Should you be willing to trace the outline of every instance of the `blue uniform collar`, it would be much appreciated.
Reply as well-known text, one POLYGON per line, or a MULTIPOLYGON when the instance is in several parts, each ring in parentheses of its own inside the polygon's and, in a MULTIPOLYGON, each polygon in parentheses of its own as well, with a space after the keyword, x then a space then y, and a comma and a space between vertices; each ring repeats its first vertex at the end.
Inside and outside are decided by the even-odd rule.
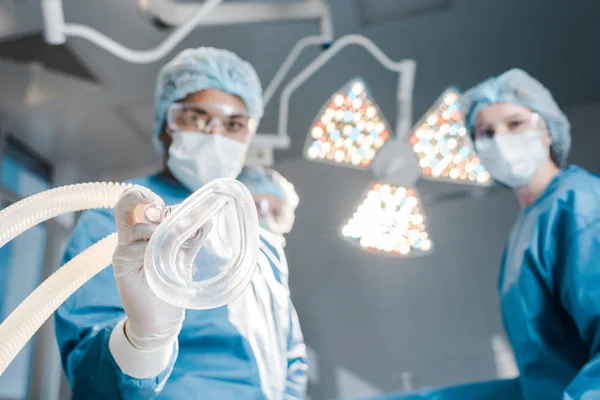
POLYGON ((582 171, 580 167, 572 165, 560 170, 558 174, 557 174, 538 198, 537 200, 523 210, 524 213, 534 208, 548 198, 554 194, 558 188, 561 182, 568 176, 582 171))
POLYGON ((166 177, 160 173, 158 173, 148 177, 149 182, 158 186, 162 188, 167 188, 174 191, 174 193, 180 194, 183 196, 187 197, 191 195, 191 191, 181 184, 180 183, 166 177))

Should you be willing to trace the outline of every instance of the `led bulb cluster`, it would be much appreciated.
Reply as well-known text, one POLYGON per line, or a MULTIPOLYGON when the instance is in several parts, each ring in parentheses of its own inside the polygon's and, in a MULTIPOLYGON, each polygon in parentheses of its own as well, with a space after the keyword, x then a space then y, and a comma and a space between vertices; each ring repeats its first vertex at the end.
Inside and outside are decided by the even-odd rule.
MULTIPOLYGON (((337 91, 321 109, 308 134, 304 151, 305 157, 310 160, 363 169, 367 169, 390 136, 390 129, 379 108, 369 94, 363 81, 353 80, 337 91)), ((433 245, 425 226, 425 219, 416 191, 412 188, 375 183, 342 230, 342 235, 365 249, 404 256, 426 254, 432 251, 433 245)), ((453 90, 446 90, 413 129, 409 141, 424 177, 435 180, 443 180, 454 183, 465 183, 486 186, 491 184, 490 174, 476 155, 472 141, 467 133, 459 107, 459 93, 453 90)))
POLYGON ((420 208, 420 202, 414 189, 403 187, 397 187, 380 183, 375 183, 352 217, 342 230, 342 235, 357 242, 364 248, 402 255, 425 253, 432 250, 432 242, 426 230, 424 214, 420 208))
POLYGON ((324 105, 313 124, 307 138, 305 149, 305 156, 310 160, 322 161, 340 165, 345 165, 357 168, 367 168, 371 163, 379 150, 389 138, 390 130, 379 109, 373 100, 369 97, 364 82, 357 80, 353 80, 333 95, 328 103, 324 105))
POLYGON ((459 107, 459 96, 457 92, 452 90, 447 90, 419 122, 414 129, 410 139, 410 143, 425 177, 433 179, 446 180, 457 183, 469 183, 487 186, 491 183, 491 176, 475 154, 473 143, 467 133, 459 107))

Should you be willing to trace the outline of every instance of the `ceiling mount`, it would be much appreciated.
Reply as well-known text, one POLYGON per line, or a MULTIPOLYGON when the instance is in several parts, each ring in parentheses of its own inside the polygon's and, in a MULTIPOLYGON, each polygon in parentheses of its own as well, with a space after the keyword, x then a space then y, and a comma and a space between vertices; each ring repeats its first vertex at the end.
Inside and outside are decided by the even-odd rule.
POLYGON ((66 42, 67 37, 79 37, 89 41, 127 62, 139 64, 153 63, 165 57, 178 45, 198 26, 269 22, 284 20, 319 20, 323 31, 332 35, 332 26, 329 7, 321 0, 299 0, 292 3, 281 4, 264 2, 246 3, 230 3, 222 4, 224 0, 207 0, 199 4, 178 3, 171 0, 145 0, 140 3, 142 10, 148 13, 165 24, 177 26, 166 40, 152 50, 137 50, 126 47, 105 35, 85 25, 65 23, 62 0, 40 0, 44 22, 44 37, 49 44, 60 45, 66 42), (210 13, 210 19, 205 18, 210 13))
MULTIPOLYGON (((170 35, 157 47, 147 50, 136 50, 126 47, 103 34, 85 25, 65 23, 62 0, 41 0, 42 12, 45 26, 44 37, 47 43, 54 45, 63 45, 69 37, 79 37, 91 42, 125 61, 136 64, 146 64, 159 61, 170 53, 198 26, 272 22, 284 20, 314 20, 319 22, 320 34, 307 36, 296 44, 265 90, 265 106, 279 87, 296 60, 304 49, 313 45, 321 45, 327 48, 333 39, 333 26, 329 6, 322 0, 296 0, 288 3, 260 2, 245 2, 223 3, 223 0, 207 0, 199 4, 182 3, 171 0, 139 0, 140 9, 163 27, 175 27, 170 35), (210 18, 205 17, 210 13, 210 18)), ((289 147, 290 141, 288 135, 258 133, 251 143, 253 147, 284 149, 289 147)))
MULTIPOLYGON (((322 0, 297 0, 288 2, 249 1, 249 2, 222 2, 212 10, 210 19, 203 20, 201 26, 211 26, 288 21, 317 20, 321 22, 322 31, 332 31, 331 22, 329 18, 329 6, 322 0)), ((140 10, 149 17, 169 27, 177 27, 186 23, 190 17, 205 5, 206 1, 202 3, 184 3, 174 0, 138 0, 140 10)))

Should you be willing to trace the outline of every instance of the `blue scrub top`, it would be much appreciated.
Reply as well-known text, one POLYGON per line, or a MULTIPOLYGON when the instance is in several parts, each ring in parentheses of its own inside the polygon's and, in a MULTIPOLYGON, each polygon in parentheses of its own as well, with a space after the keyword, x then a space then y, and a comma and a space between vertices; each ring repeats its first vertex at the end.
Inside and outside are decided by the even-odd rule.
POLYGON ((559 173, 536 202, 521 212, 511 232, 502 260, 499 281, 499 288, 504 325, 512 345, 520 372, 520 380, 526 400, 561 399, 600 399, 600 179, 578 167, 572 166, 559 173))
MULTIPOLYGON (((226 306, 210 310, 187 310, 182 330, 178 336, 179 348, 167 370, 154 379, 135 379, 122 373, 109 351, 108 342, 113 327, 125 317, 111 267, 105 269, 85 284, 58 309, 55 315, 56 334, 63 364, 74 399, 191 399, 299 399, 304 397, 307 379, 306 351, 297 316, 289 295, 287 266, 283 250, 262 232, 258 267, 250 285, 239 298, 226 306)), ((73 233, 64 257, 65 263, 97 241, 116 230, 113 210, 92 210, 82 215, 73 233)), ((135 179, 129 182, 147 187, 163 198, 167 205, 178 204, 191 194, 180 185, 164 178, 154 176, 135 179)))

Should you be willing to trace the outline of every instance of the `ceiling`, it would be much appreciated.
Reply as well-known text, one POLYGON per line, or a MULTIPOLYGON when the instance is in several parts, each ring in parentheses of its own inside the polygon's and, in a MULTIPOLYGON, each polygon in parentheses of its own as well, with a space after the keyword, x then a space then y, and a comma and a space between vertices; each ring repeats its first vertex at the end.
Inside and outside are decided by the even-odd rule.
MULTIPOLYGON (((336 36, 351 33, 361 33, 374 40, 391 59, 413 58, 418 62, 414 96, 414 117, 418 118, 447 86, 454 85, 464 89, 487 77, 519 65, 547 84, 563 107, 600 101, 600 56, 596 44, 600 31, 600 3, 596 0, 579 0, 576 7, 559 0, 353 0, 328 0, 332 10, 336 36)), ((148 139, 152 130, 152 104, 154 79, 162 62, 149 65, 130 65, 84 40, 68 39, 67 50, 84 70, 78 68, 79 76, 66 83, 65 69, 52 70, 52 65, 42 62, 34 69, 17 64, 33 60, 8 60, 1 43, 41 32, 40 0, 7 0, 0 3, 0 62, 0 80, 3 90, 0 94, 0 113, 4 121, 11 121, 28 141, 52 161, 78 163, 95 176, 114 177, 155 165, 156 159, 148 139), (33 105, 25 101, 33 86, 32 79, 38 87, 54 88, 51 96, 38 93, 38 98, 46 99, 33 105), (60 91, 48 81, 61 80, 60 91), (82 79, 86 73, 93 79, 82 79)), ((395 76, 382 69, 362 49, 345 50, 298 90, 292 99, 291 125, 292 149, 276 154, 279 159, 299 158, 307 129, 316 112, 332 91, 343 85, 347 79, 359 75, 364 78, 388 119, 394 118, 395 76)), ((295 22, 203 28, 196 29, 179 48, 206 45, 228 48, 253 63, 265 86, 295 42, 305 35, 316 33, 318 27, 313 23, 295 22)), ((65 21, 89 25, 131 48, 148 49, 160 43, 168 33, 153 26, 137 9, 134 0, 64 0, 65 21)), ((275 132, 277 100, 269 105, 261 128, 262 132, 275 132)), ((299 60, 293 74, 318 54, 320 50, 312 48, 299 60)), ((39 40, 30 42, 30 46, 40 46, 39 40)))

